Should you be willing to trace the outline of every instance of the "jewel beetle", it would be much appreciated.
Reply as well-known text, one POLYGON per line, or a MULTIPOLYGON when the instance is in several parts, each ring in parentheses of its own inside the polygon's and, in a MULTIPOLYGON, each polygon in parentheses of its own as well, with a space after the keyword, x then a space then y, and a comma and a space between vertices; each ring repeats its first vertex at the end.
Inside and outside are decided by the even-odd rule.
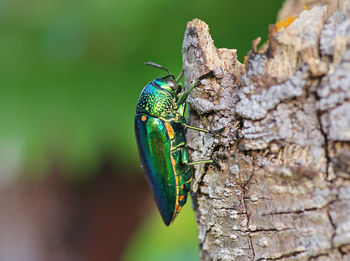
POLYGON ((186 201, 188 192, 190 191, 192 178, 191 165, 207 163, 213 163, 211 159, 189 162, 189 154, 186 146, 185 131, 187 128, 210 133, 215 133, 215 131, 211 131, 187 125, 184 115, 186 104, 186 99, 191 91, 199 84, 201 79, 214 76, 212 71, 199 77, 197 81, 187 90, 183 90, 180 80, 183 75, 183 70, 178 79, 165 68, 160 65, 150 62, 144 64, 163 70, 169 74, 155 79, 146 85, 142 91, 137 102, 135 118, 135 133, 140 157, 144 172, 152 191, 155 201, 165 225, 169 226, 172 223, 186 201))

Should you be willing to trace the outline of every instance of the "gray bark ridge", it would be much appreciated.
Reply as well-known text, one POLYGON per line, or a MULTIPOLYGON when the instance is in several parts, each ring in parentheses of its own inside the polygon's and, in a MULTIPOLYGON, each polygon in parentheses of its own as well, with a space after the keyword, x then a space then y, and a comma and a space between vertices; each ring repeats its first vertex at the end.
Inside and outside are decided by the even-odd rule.
POLYGON ((242 65, 238 60, 235 49, 216 48, 205 23, 196 18, 187 24, 183 44, 183 63, 187 87, 201 75, 210 70, 214 71, 215 77, 202 80, 200 86, 193 91, 188 99, 190 110, 190 125, 211 129, 225 128, 224 132, 217 135, 205 134, 190 130, 186 133, 192 160, 214 158, 221 168, 209 164, 195 167, 192 189, 193 202, 199 231, 198 236, 201 260, 350 260, 350 1, 344 1, 343 8, 328 16, 327 6, 317 6, 309 10, 303 10, 290 26, 278 29, 270 27, 269 44, 258 51, 259 38, 253 42, 253 47, 242 65))

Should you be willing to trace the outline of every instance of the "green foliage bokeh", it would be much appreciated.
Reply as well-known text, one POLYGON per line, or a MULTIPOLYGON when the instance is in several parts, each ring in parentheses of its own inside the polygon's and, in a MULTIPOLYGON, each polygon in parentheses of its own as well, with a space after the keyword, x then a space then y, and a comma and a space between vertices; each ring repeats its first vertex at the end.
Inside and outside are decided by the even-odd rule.
POLYGON ((19 0, 0 0, 0 25, 2 36, 0 43, 0 91, 0 142, 3 152, 14 151, 13 156, 18 164, 22 167, 34 169, 37 174, 53 160, 58 161, 75 175, 88 175, 98 166, 101 155, 106 152, 125 168, 132 170, 140 168, 133 131, 133 120, 136 102, 139 94, 145 84, 160 74, 157 70, 144 66, 142 62, 150 60, 167 67, 176 74, 180 71, 182 62, 181 47, 186 23, 194 18, 200 18, 209 24, 216 46, 237 49, 241 60, 250 48, 252 40, 259 36, 266 41, 268 24, 274 23, 277 11, 280 7, 282 0, 218 1, 196 0, 161 1, 157 0, 144 1, 140 0, 121 1, 117 0, 62 0, 58 1, 36 0, 31 1, 19 0))
POLYGON ((146 220, 137 231, 126 250, 122 261, 150 260, 151 261, 176 261, 180 260, 193 261, 199 260, 199 249, 197 241, 197 229, 194 220, 194 213, 191 207, 191 202, 190 198, 181 211, 181 213, 169 227, 165 227, 158 213, 155 213, 146 220))

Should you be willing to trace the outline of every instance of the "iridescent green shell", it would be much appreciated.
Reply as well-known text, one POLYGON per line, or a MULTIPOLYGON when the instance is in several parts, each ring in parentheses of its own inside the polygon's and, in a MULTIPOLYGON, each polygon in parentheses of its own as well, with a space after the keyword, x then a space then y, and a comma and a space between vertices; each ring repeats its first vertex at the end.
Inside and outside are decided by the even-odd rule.
POLYGON ((136 112, 142 112, 146 113, 155 117, 159 117, 159 116, 171 113, 173 110, 174 103, 172 95, 168 92, 160 88, 152 82, 147 85, 142 91, 139 98, 137 103, 136 112))
POLYGON ((187 165, 189 156, 186 146, 185 131, 183 126, 185 119, 182 114, 183 106, 181 106, 181 113, 179 112, 172 94, 166 90, 162 89, 160 85, 166 83, 157 79, 146 86, 141 93, 137 105, 135 120, 135 133, 142 165, 164 223, 167 225, 171 224, 185 203, 190 187, 192 177, 190 167, 187 165))

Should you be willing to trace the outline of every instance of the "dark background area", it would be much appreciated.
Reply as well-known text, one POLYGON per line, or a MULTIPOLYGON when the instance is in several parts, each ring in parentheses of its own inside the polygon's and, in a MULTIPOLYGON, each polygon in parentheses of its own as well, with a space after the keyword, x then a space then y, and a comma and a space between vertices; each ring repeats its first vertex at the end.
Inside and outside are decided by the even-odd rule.
POLYGON ((189 202, 170 228, 164 226, 156 209, 141 170, 133 130, 133 121, 137 99, 143 87, 163 72, 143 65, 143 61, 153 61, 166 67, 176 75, 181 71, 182 61, 181 49, 186 23, 194 18, 200 18, 209 24, 216 47, 236 48, 241 61, 251 47, 251 41, 259 36, 266 42, 268 24, 274 23, 282 0, 219 1, 195 0, 161 1, 74 0, 0 0, 0 219, 0 261, 81 260, 199 260, 194 214, 189 202))

